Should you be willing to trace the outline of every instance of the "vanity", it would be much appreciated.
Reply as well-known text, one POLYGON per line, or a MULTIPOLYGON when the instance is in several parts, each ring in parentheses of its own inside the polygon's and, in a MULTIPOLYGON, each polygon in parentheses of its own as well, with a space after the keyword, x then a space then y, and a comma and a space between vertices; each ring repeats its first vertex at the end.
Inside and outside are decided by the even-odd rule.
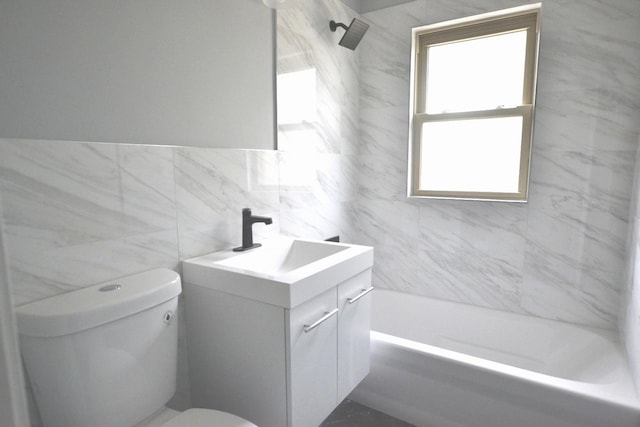
POLYGON ((369 372, 369 341, 371 298, 371 271, 373 264, 373 247, 279 237, 263 242, 263 246, 246 252, 220 251, 183 262, 183 271, 192 405, 232 412, 249 420, 261 427, 317 427, 369 372))

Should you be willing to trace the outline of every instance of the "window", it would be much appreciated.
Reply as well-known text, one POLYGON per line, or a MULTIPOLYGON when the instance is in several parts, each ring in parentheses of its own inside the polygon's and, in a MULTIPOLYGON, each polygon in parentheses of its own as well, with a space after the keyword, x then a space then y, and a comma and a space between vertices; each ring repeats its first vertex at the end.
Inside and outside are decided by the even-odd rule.
POLYGON ((413 29, 412 55, 411 102, 408 191, 409 197, 425 197, 517 201, 526 201, 532 136, 539 27, 540 4, 536 4, 413 29))

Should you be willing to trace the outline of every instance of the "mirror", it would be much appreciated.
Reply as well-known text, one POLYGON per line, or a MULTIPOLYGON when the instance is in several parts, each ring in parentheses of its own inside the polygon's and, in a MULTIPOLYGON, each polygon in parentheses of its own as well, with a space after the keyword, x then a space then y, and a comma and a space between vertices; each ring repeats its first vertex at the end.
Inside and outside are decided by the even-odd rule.
POLYGON ((161 2, 150 0, 127 2, 41 0, 22 0, 18 2, 3 2, 0 8, 0 55, 3 59, 3 75, 0 81, 0 137, 233 148, 271 149, 275 148, 274 101, 274 12, 258 0, 236 0, 161 2))

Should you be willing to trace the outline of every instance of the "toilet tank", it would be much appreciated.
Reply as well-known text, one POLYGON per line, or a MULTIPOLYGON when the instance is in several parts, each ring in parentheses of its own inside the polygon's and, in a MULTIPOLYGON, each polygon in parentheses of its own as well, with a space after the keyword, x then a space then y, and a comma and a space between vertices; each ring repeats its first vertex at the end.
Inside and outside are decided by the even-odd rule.
POLYGON ((172 396, 175 390, 177 359, 177 298, 181 291, 181 282, 178 274, 168 269, 157 269, 63 294, 17 307, 16 311, 22 356, 44 427, 131 427, 162 407, 172 396))

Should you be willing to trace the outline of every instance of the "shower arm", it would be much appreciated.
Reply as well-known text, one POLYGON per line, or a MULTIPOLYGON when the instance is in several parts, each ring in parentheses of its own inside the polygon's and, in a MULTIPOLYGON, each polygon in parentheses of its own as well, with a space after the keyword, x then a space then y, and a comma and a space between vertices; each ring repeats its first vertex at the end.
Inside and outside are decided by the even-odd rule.
POLYGON ((338 27, 342 28, 346 31, 349 27, 342 23, 336 22, 332 20, 330 22, 330 28, 332 32, 335 32, 338 27))

